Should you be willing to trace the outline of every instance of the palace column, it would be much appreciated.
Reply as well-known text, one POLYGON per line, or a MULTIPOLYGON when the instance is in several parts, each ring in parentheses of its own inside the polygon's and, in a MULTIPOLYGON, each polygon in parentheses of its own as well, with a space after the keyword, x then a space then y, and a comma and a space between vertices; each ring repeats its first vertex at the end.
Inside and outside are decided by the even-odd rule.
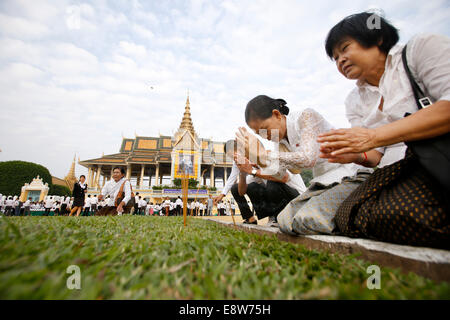
POLYGON ((94 184, 95 170, 93 166, 91 168, 91 174, 89 183, 90 187, 94 187, 94 184))
POLYGON ((131 164, 128 164, 127 167, 126 178, 128 181, 131 177, 131 164))
POLYGON ((103 179, 102 188, 104 187, 105 183, 106 183, 107 177, 106 175, 103 175, 103 179))
POLYGON ((139 186, 142 190, 144 176, 145 166, 143 163, 141 166, 141 172, 139 182, 139 186))
POLYGON ((90 187, 91 185, 91 183, 92 169, 90 165, 88 169, 88 173, 87 182, 90 187))
POLYGON ((210 186, 213 187, 215 186, 214 175, 214 170, 215 166, 213 165, 211 165, 210 178, 210 186))
POLYGON ((157 163, 156 166, 155 181, 155 185, 159 185, 159 163, 157 163))
MULTIPOLYGON (((91 186, 93 188, 95 188, 95 183, 97 179, 98 171, 98 170, 96 171, 95 172, 92 177, 91 186)), ((93 170, 94 172, 94 167, 93 170)))
POLYGON ((115 167, 111 166, 110 176, 109 180, 112 180, 113 178, 113 168, 115 167))
POLYGON ((99 165, 97 171, 97 173, 95 185, 99 188, 100 188, 99 182, 100 182, 101 171, 102 165, 99 165))

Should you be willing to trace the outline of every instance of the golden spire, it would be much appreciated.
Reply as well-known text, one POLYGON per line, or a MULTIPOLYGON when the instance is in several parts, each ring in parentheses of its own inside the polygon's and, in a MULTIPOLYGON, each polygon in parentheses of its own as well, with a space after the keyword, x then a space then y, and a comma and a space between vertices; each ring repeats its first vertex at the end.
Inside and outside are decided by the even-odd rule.
POLYGON ((187 130, 191 132, 192 136, 195 137, 195 132, 192 121, 191 116, 190 110, 189 91, 188 92, 186 103, 185 110, 182 121, 178 130, 179 133, 183 132, 183 130, 187 130))
POLYGON ((76 155, 75 153, 70 169, 68 173, 64 179, 66 182, 68 187, 72 190, 73 185, 77 180, 75 174, 75 167, 76 155))
POLYGON ((75 177, 75 167, 76 155, 74 155, 74 157, 73 161, 71 165, 71 167, 68 174, 67 174, 66 178, 70 178, 75 177))

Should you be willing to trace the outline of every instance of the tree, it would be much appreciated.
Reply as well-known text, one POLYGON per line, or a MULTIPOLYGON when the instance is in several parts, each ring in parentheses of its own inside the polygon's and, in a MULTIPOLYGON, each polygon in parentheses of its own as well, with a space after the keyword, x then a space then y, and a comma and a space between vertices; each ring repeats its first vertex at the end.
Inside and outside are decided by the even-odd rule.
POLYGON ((64 196, 71 196, 72 194, 72 193, 68 187, 60 185, 53 184, 49 191, 49 195, 64 196))
POLYGON ((7 161, 5 162, 0 162, 0 193, 4 195, 21 195, 21 187, 26 183, 30 183, 34 177, 35 178, 39 175, 45 185, 47 182, 50 189, 52 186, 52 178, 50 173, 48 169, 41 165, 34 163, 22 161, 7 161))

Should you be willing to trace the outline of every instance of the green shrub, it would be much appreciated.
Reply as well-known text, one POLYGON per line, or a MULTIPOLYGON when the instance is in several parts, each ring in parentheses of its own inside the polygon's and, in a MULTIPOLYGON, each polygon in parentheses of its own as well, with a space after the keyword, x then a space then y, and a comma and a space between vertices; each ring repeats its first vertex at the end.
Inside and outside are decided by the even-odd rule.
POLYGON ((197 186, 199 182, 198 180, 191 178, 190 178, 188 182, 189 189, 193 189, 197 188, 197 186))
POLYGON ((21 161, 8 161, 4 162, 0 162, 0 193, 4 195, 21 195, 21 187, 26 183, 31 183, 33 179, 38 176, 42 179, 44 184, 47 183, 50 189, 52 186, 52 178, 50 173, 48 169, 41 165, 29 162, 21 161))
POLYGON ((50 189, 49 192, 50 195, 65 196, 71 196, 72 194, 72 193, 68 187, 54 184, 50 189))
POLYGON ((173 183, 175 187, 180 188, 181 188, 182 180, 179 178, 175 178, 174 180, 173 178, 173 183))

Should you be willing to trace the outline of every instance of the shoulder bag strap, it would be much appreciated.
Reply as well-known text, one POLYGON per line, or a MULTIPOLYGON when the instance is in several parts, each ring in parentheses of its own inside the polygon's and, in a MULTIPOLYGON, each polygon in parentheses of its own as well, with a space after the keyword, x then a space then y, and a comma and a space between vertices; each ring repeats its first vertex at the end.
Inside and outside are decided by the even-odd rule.
POLYGON ((413 77, 408 65, 406 55, 407 45, 405 45, 402 51, 402 59, 404 67, 405 70, 411 85, 415 100, 419 110, 431 104, 431 100, 426 96, 413 77))

